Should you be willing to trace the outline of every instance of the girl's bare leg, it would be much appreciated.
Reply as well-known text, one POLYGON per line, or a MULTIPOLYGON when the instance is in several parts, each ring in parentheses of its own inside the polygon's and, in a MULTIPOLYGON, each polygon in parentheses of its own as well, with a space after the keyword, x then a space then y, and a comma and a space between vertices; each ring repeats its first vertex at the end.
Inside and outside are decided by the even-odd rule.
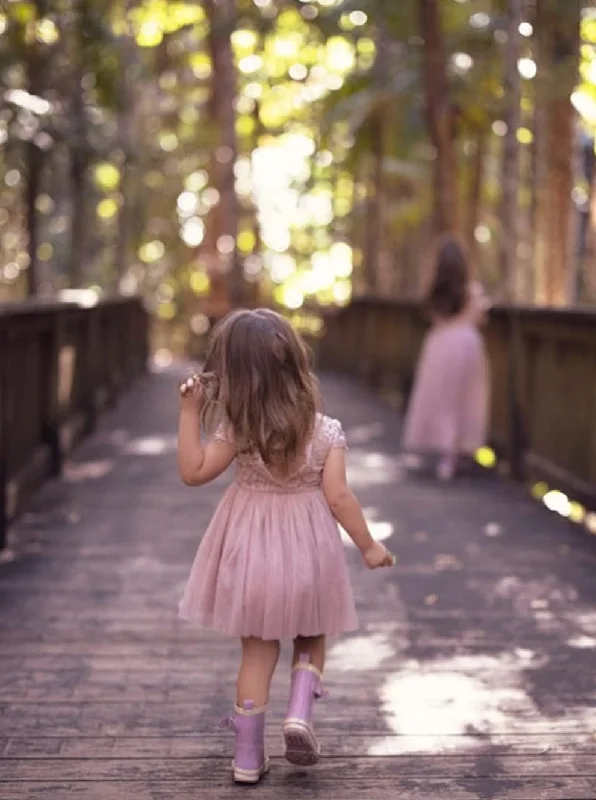
POLYGON ((236 783, 257 784, 269 768, 265 745, 265 718, 269 696, 270 683, 279 657, 280 646, 278 641, 266 641, 256 638, 245 638, 241 640, 242 650, 242 658, 237 680, 237 697, 234 715, 228 720, 235 733, 235 755, 233 765, 233 774, 236 783))
POLYGON ((310 663, 322 673, 324 668, 325 658, 325 649, 326 643, 324 635, 313 637, 299 637, 294 640, 294 648, 292 662, 293 667, 297 664, 302 654, 308 654, 310 657, 310 663))
POLYGON ((242 639, 242 658, 237 681, 237 705, 242 707, 245 700, 252 700, 256 707, 264 706, 268 703, 270 684, 278 661, 280 650, 280 641, 264 641, 257 638, 251 637, 242 639))

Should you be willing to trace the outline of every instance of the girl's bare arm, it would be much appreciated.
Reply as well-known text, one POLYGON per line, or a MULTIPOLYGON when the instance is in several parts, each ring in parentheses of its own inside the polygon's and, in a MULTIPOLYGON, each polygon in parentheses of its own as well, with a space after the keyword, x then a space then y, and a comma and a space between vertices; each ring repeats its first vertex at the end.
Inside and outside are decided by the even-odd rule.
POLYGON ((336 447, 331 449, 324 464, 322 486, 326 499, 335 518, 344 529, 361 552, 367 565, 372 568, 376 567, 393 565, 394 561, 393 557, 382 544, 374 540, 369 530, 360 505, 350 489, 347 482, 345 459, 345 452, 343 448, 336 447))
POLYGON ((198 388, 180 399, 180 406, 178 430, 178 466, 179 474, 183 482, 191 487, 206 484, 220 475, 229 467, 236 454, 234 445, 224 441, 216 440, 202 445, 199 417, 200 392, 198 388))

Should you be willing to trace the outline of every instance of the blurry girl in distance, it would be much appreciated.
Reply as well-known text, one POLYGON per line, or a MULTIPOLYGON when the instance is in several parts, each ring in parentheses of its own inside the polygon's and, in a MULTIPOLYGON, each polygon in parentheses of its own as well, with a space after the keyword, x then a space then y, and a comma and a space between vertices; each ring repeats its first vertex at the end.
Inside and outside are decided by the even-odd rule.
POLYGON ((455 474, 459 455, 472 455, 486 440, 489 395, 487 362, 483 340, 477 329, 484 319, 489 304, 481 286, 471 280, 465 250, 457 240, 448 236, 439 243, 430 287, 426 294, 424 305, 432 326, 423 343, 412 394, 405 422, 404 447, 408 452, 438 454, 437 477, 449 481, 455 474))

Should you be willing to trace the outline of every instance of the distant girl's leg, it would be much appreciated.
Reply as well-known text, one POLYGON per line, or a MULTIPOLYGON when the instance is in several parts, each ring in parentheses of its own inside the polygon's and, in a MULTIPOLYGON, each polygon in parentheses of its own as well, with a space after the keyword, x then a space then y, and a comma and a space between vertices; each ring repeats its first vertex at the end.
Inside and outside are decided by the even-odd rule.
POLYGON ((457 469, 458 461, 457 455, 451 452, 442 455, 439 460, 437 466, 437 477, 442 481, 450 481, 455 475, 457 469))
POLYGON ((482 340, 477 331, 464 330, 459 345, 450 362, 450 384, 444 388, 443 395, 444 408, 450 410, 451 422, 449 429, 449 435, 437 467, 437 477, 444 481, 450 481, 455 475, 459 465, 460 452, 473 451, 483 443, 485 437, 487 402, 487 377, 486 360, 482 340))
POLYGON ((255 638, 244 638, 242 642, 242 658, 237 681, 237 700, 232 725, 235 731, 235 756, 233 766, 234 779, 240 783, 257 783, 269 768, 269 762, 265 750, 265 720, 271 680, 279 657, 280 646, 278 641, 265 641, 255 638))
POLYGON ((285 758, 292 763, 304 766, 316 765, 320 755, 320 747, 314 732, 312 721, 314 701, 322 695, 321 677, 325 658, 325 636, 316 637, 298 637, 294 642, 293 666, 290 699, 288 711, 284 725, 284 736, 286 744, 285 758))

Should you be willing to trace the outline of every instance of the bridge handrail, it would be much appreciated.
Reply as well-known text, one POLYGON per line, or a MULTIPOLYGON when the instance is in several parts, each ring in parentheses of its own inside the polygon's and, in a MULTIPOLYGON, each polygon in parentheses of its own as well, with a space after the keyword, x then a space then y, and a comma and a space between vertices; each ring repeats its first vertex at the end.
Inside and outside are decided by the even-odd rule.
MULTIPOLYGON (((491 440, 496 449, 507 461, 518 479, 544 479, 558 488, 567 489, 579 501, 596 508, 596 310, 589 308, 518 307, 501 305, 491 308, 485 329, 492 379, 491 440)), ((420 347, 427 325, 419 305, 412 301, 363 297, 325 316, 325 333, 318 346, 318 359, 322 368, 339 370, 360 378, 403 406, 406 402, 420 347)))
POLYGON ((7 526, 21 509, 27 496, 44 478, 60 472, 64 456, 76 440, 94 428, 99 411, 114 399, 146 366, 148 355, 148 315, 139 298, 118 296, 99 299, 93 303, 47 300, 34 300, 0 305, 0 550, 4 546, 7 526))

